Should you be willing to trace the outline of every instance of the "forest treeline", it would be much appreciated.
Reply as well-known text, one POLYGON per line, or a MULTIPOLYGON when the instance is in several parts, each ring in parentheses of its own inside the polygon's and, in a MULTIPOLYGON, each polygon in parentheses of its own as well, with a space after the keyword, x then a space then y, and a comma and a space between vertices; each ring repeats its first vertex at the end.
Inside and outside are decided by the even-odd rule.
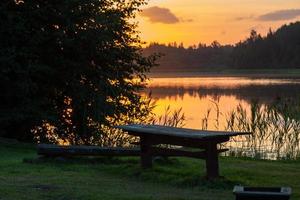
POLYGON ((266 36, 263 36, 254 30, 252 30, 249 37, 242 41, 234 45, 221 45, 219 42, 215 41, 208 45, 202 43, 185 48, 182 43, 178 44, 176 42, 168 44, 151 43, 148 47, 144 48, 144 55, 150 55, 158 52, 162 55, 159 61, 159 67, 153 68, 151 72, 159 72, 170 71, 174 72, 189 71, 207 71, 219 69, 275 69, 296 68, 300 68, 300 21, 286 25, 284 25, 275 31, 270 30, 266 36))

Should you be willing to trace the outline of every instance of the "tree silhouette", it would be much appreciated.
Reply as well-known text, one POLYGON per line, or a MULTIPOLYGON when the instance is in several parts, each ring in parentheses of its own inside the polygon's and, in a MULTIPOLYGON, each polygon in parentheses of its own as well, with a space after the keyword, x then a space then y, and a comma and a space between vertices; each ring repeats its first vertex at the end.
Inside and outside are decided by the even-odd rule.
POLYGON ((154 72, 181 72, 208 71, 217 72, 221 69, 273 69, 300 68, 300 22, 296 22, 283 26, 274 32, 270 29, 266 36, 262 36, 254 30, 251 31, 249 37, 242 41, 241 41, 234 45, 221 45, 218 41, 213 41, 210 45, 202 44, 194 45, 187 48, 184 48, 182 44, 178 46, 176 42, 165 45, 165 44, 152 43, 144 49, 144 55, 150 55, 156 52, 160 52, 163 56, 159 61, 160 66, 151 70, 154 72))
POLYGON ((102 124, 107 126, 125 116, 129 118, 138 117, 141 106, 140 97, 137 92, 142 88, 145 74, 153 64, 154 56, 144 57, 140 53, 141 43, 136 30, 136 24, 132 22, 139 7, 146 2, 142 0, 74 0, 67 1, 53 0, 26 0, 22 1, 4 0, 0 4, 0 38, 1 42, 0 57, 0 78, 1 92, 0 123, 2 131, 1 136, 13 137, 21 139, 32 139, 31 129, 37 125, 48 123, 55 126, 56 133, 63 139, 72 136, 74 143, 88 143, 91 137, 100 133, 94 131, 102 124), (140 82, 133 81, 138 77, 140 82))

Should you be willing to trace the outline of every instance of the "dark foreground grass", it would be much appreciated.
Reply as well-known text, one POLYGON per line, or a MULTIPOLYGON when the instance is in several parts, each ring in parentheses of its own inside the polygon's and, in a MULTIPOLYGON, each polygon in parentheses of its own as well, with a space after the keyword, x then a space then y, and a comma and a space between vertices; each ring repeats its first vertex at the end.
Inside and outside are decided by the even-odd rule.
POLYGON ((139 160, 136 158, 124 158, 120 159, 112 158, 98 158, 54 159, 36 160, 37 156, 33 145, 21 144, 17 142, 5 141, 0 139, 0 199, 28 199, 32 200, 37 199, 124 199, 132 200, 139 199, 145 200, 152 199, 177 199, 226 200, 234 199, 232 192, 233 186, 237 184, 253 186, 290 186, 293 190, 292 200, 300 199, 300 161, 261 161, 245 159, 229 158, 221 158, 220 161, 221 172, 226 178, 215 181, 208 181, 202 178, 205 173, 205 166, 203 161, 192 159, 171 159, 167 161, 161 160, 156 161, 152 170, 142 170, 139 166, 139 160))

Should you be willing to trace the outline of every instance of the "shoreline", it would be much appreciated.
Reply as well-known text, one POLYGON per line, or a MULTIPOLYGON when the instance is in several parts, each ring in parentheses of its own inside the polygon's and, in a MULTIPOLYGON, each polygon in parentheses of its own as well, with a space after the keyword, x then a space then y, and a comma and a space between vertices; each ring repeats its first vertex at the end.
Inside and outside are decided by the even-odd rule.
POLYGON ((300 78, 300 69, 290 69, 288 70, 230 70, 215 72, 210 72, 206 71, 202 72, 197 71, 197 72, 152 72, 145 74, 150 78, 187 78, 200 77, 204 78, 215 77, 235 77, 256 78, 296 78, 296 79, 300 78))

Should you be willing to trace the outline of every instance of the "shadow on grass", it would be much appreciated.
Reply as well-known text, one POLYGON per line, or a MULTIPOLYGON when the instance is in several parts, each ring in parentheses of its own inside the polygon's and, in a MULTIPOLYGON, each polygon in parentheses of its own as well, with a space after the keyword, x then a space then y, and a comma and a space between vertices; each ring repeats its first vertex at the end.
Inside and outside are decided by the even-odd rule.
POLYGON ((43 157, 33 158, 24 158, 23 161, 24 163, 39 164, 45 164, 49 163, 54 164, 75 164, 80 165, 95 164, 105 164, 112 165, 129 164, 129 163, 133 164, 137 164, 138 160, 133 158, 119 159, 120 158, 105 156, 107 157, 94 157, 90 156, 76 157, 45 157, 41 156, 43 157))
POLYGON ((79 165, 89 165, 96 166, 98 171, 99 170, 105 173, 120 177, 137 180, 138 181, 159 184, 164 184, 182 188, 194 188, 225 189, 232 189, 234 185, 239 184, 223 177, 213 180, 209 180, 205 178, 204 169, 200 169, 206 166, 199 162, 193 162, 185 159, 157 157, 153 158, 153 168, 149 169, 141 169, 139 162, 139 158, 96 157, 61 157, 53 158, 39 157, 41 158, 29 159, 24 159, 23 163, 38 164, 46 165, 44 164, 58 165, 62 164, 70 166, 74 164, 79 165))

